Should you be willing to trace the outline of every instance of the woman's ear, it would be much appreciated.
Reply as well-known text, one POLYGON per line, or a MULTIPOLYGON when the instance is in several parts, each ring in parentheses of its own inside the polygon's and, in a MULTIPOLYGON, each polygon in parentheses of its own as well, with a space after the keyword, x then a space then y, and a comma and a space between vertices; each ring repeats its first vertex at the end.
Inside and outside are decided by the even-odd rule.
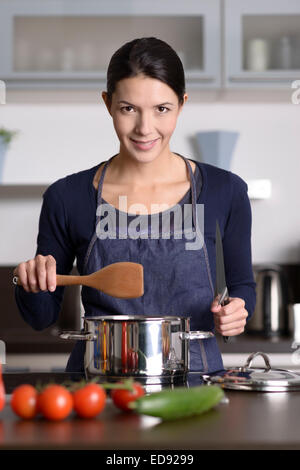
POLYGON ((111 114, 111 101, 109 100, 107 92, 103 91, 102 93, 102 97, 105 104, 109 113, 111 114))
POLYGON ((183 97, 183 102, 184 103, 180 104, 178 112, 178 116, 180 114, 182 110, 184 105, 188 98, 188 95, 185 93, 183 97))

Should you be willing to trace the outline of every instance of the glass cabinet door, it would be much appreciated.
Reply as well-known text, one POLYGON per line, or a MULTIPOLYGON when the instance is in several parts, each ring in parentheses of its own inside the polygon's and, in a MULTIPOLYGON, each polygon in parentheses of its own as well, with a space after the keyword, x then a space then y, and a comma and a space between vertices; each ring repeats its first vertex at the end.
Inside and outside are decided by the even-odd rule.
POLYGON ((4 58, 0 63, 0 78, 7 80, 8 86, 16 87, 29 86, 38 87, 51 86, 82 87, 99 86, 99 80, 104 82, 110 58, 115 51, 125 43, 136 38, 154 36, 168 42, 178 53, 185 68, 187 87, 220 87, 220 4, 219 0, 188 0, 184 2, 178 0, 150 1, 117 0, 111 1, 96 1, 44 0, 44 2, 4 0, 0 5, 0 22, 5 19, 6 25, 2 37, 8 47, 0 46, 0 57, 4 58))
POLYGON ((226 87, 231 88, 252 87, 267 88, 290 88, 293 81, 300 77, 300 2, 296 0, 251 0, 247 1, 233 0, 225 0, 225 49, 226 87))

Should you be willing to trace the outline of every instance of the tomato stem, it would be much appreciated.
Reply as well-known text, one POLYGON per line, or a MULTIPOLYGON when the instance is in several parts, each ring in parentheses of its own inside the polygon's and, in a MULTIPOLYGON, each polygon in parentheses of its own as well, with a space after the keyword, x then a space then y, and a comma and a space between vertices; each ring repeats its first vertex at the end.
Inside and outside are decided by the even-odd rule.
MULTIPOLYGON (((133 392, 134 390, 134 380, 131 378, 118 382, 105 382, 101 383, 99 377, 95 377, 87 382, 85 379, 79 380, 81 381, 76 382, 69 380, 63 382, 59 385, 65 386, 71 393, 81 388, 90 383, 96 383, 100 385, 103 389, 108 390, 112 390, 116 389, 127 390, 133 392)), ((40 394, 48 385, 52 385, 56 382, 51 381, 47 383, 42 383, 38 381, 35 386, 35 387, 40 394)))
MULTIPOLYGON (((107 382, 99 383, 99 385, 105 389, 111 390, 118 389, 124 390, 128 390, 132 392, 134 391, 134 381, 131 377, 127 379, 122 380, 124 381, 116 382, 107 382)), ((91 380, 98 383, 99 379, 98 376, 91 380)))
POLYGON ((118 389, 125 390, 134 391, 133 384, 126 384, 125 382, 123 383, 104 383, 100 385, 105 389, 109 389, 113 390, 114 389, 118 389))

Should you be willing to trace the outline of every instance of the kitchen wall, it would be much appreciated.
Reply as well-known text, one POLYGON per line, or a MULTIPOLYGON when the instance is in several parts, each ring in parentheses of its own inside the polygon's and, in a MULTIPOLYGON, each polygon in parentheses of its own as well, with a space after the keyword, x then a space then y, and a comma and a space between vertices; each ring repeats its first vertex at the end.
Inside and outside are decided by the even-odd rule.
MULTIPOLYGON (((271 199, 251 201, 253 216, 253 262, 300 263, 300 228, 299 205, 300 198, 299 119, 300 105, 292 104, 290 92, 282 95, 265 92, 260 94, 242 93, 238 94, 199 93, 187 90, 190 96, 181 115, 171 142, 171 149, 193 159, 200 159, 195 143, 196 131, 221 129, 238 131, 240 135, 233 156, 231 170, 246 180, 270 178, 272 185, 271 199)), ((0 105, 0 125, 21 131, 9 148, 4 171, 4 184, 48 184, 68 174, 91 167, 118 152, 118 142, 111 119, 102 100, 100 92, 77 93, 57 92, 50 93, 8 92, 6 105, 0 105)), ((14 265, 33 256, 35 249, 41 198, 29 194, 25 198, 20 194, 6 196, 1 193, 0 213, 1 227, 0 265, 14 265)))

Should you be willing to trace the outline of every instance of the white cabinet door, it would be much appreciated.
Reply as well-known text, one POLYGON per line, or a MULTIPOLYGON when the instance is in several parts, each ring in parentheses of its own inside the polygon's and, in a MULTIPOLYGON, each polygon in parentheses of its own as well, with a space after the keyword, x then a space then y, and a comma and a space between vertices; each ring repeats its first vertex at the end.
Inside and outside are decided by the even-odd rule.
POLYGON ((41 1, 25 0, 0 0, 0 79, 4 80, 8 88, 82 88, 99 87, 99 82, 105 82, 108 63, 113 53, 126 42, 139 37, 155 36, 168 42, 179 54, 183 62, 186 75, 187 89, 196 87, 205 88, 218 88, 220 84, 220 0, 145 0, 45 0, 41 1))
POLYGON ((300 0, 225 0, 224 18, 225 22, 225 87, 230 88, 271 88, 286 89, 291 88, 293 81, 300 78, 300 0))

